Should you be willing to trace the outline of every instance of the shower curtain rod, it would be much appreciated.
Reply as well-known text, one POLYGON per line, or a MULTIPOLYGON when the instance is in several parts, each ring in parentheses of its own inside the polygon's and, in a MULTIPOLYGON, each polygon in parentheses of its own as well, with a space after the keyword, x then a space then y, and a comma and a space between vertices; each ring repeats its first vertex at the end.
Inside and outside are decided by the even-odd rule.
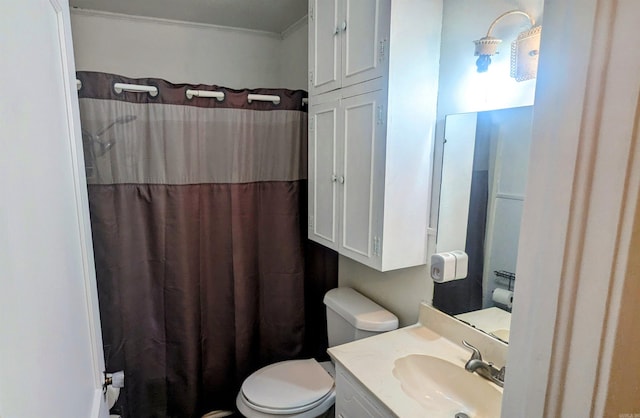
MULTIPOLYGON (((148 93, 154 98, 158 93, 158 88, 154 86, 120 83, 114 83, 114 89, 117 94, 125 91, 131 92, 148 93)), ((186 93, 186 97, 191 100, 193 97, 214 98, 221 102, 225 97, 225 92, 216 91, 187 89, 186 93)), ((256 101, 265 101, 272 102, 276 105, 280 103, 280 96, 276 95, 248 94, 247 99, 249 103, 256 101)), ((79 91, 82 87, 82 81, 76 78, 76 86, 79 91)), ((302 98, 302 105, 308 105, 308 98, 302 98)))

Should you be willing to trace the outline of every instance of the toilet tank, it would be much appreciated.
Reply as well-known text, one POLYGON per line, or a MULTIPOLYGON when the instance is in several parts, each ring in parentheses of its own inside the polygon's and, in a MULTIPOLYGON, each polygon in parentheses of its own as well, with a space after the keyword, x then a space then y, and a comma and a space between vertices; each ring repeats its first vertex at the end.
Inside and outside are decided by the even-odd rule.
POLYGON ((398 319, 395 315, 351 288, 342 287, 333 289, 326 293, 324 300, 326 307, 328 339, 329 347, 335 346, 396 329, 398 325, 398 319))

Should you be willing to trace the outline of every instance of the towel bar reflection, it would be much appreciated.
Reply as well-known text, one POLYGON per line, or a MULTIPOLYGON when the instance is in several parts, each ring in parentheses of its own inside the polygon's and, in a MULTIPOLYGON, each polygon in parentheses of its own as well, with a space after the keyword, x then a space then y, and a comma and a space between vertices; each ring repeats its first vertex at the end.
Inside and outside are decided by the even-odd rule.
POLYGON ((508 280, 508 290, 513 290, 513 288, 516 277, 515 273, 510 272, 505 270, 498 270, 494 271, 494 273, 497 277, 508 280))

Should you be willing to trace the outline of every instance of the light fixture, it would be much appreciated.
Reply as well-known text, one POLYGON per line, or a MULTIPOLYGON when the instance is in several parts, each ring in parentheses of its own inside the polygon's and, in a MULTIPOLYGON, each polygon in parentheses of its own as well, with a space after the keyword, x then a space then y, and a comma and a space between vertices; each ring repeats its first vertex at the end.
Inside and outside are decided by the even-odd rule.
POLYGON ((518 37, 511 45, 511 76, 518 82, 536 78, 537 72, 541 34, 542 26, 533 26, 530 30, 520 33, 518 37))
POLYGON ((477 70, 479 73, 486 72, 491 62, 491 58, 490 57, 496 54, 498 45, 502 42, 502 40, 494 37, 491 37, 489 33, 488 35, 478 40, 474 41, 475 45, 475 56, 479 56, 476 62, 477 70))
POLYGON ((491 24, 485 37, 475 41, 475 54, 478 58, 476 64, 478 73, 486 72, 491 62, 491 57, 498 53, 497 49, 502 40, 491 35, 492 32, 497 23, 504 18, 511 15, 521 15, 527 17, 531 25, 530 29, 519 34, 518 38, 512 43, 511 50, 511 76, 518 81, 528 80, 536 77, 541 29, 541 26, 535 26, 535 20, 526 12, 519 10, 512 10, 504 13, 497 17, 491 24))

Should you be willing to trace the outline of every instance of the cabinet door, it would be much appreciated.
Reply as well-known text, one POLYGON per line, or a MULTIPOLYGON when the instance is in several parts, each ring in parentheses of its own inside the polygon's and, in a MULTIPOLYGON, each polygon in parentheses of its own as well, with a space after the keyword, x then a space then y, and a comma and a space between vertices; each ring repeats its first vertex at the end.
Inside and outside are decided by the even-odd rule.
POLYGON ((342 18, 341 0, 309 0, 309 90, 312 95, 334 90, 340 87, 341 79, 341 68, 340 64, 341 54, 341 29, 338 25, 342 18))
POLYGON ((344 20, 338 23, 342 31, 342 87, 381 77, 386 69, 388 61, 388 48, 390 13, 390 0, 344 0, 344 20))
POLYGON ((336 366, 336 393, 335 412, 336 418, 358 418, 362 417, 379 418, 392 416, 393 414, 384 407, 380 405, 380 402, 366 394, 366 390, 357 381, 354 377, 339 365, 336 366))
POLYGON ((343 127, 343 161, 342 168, 337 182, 343 187, 342 220, 341 236, 339 252, 357 261, 375 268, 380 268, 380 255, 379 250, 381 242, 384 177, 385 118, 384 113, 385 93, 381 90, 348 98, 342 99, 343 127))
POLYGON ((337 169, 339 164, 337 159, 340 153, 338 138, 341 114, 339 110, 339 93, 329 93, 328 101, 321 104, 312 104, 310 108, 308 144, 308 211, 309 215, 308 230, 308 238, 337 251, 337 243, 339 227, 338 217, 339 197, 338 178, 337 169))

